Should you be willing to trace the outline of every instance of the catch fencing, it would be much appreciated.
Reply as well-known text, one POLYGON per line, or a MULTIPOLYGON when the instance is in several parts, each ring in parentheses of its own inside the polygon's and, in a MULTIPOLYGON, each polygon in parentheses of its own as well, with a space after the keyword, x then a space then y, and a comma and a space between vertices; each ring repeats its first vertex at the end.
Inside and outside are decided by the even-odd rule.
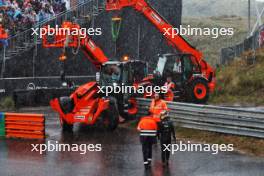
MULTIPOLYGON (((217 106, 192 104, 173 102, 168 102, 168 106, 170 110, 170 116, 173 121, 177 124, 177 126, 194 129, 223 133, 246 136, 261 138, 264 138, 264 111, 257 111, 249 110, 234 108, 221 107, 217 106)), ((143 116, 147 114, 151 100, 145 99, 138 99, 139 107, 139 111, 138 115, 143 116)))
MULTIPOLYGON (((253 51, 253 54, 257 49, 258 49, 263 47, 264 43, 264 25, 262 25, 258 30, 254 32, 251 36, 247 38, 242 42, 230 47, 222 48, 220 52, 220 64, 222 65, 226 65, 230 63, 237 57, 241 57, 244 52, 249 51, 253 51)), ((250 55, 250 58, 247 59, 253 60, 255 59, 255 55, 254 54, 252 55, 254 56, 250 55)))

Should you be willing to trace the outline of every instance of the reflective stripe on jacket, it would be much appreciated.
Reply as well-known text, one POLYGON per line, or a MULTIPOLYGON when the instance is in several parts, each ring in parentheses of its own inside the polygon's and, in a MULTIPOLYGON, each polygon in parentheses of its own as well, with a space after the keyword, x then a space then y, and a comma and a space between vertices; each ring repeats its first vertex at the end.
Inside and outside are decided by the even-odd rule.
POLYGON ((157 122, 151 117, 143 117, 140 121, 137 128, 140 132, 140 136, 156 136, 158 127, 157 122))

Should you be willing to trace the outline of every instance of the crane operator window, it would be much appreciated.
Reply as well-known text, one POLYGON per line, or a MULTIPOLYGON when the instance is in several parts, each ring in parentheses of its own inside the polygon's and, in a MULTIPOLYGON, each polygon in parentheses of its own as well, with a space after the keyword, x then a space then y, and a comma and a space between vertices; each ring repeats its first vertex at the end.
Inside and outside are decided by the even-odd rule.
POLYGON ((175 73, 175 69, 178 65, 180 63, 176 63, 176 58, 178 58, 177 56, 173 55, 169 56, 166 56, 167 60, 164 67, 163 73, 163 77, 166 79, 168 77, 172 77, 175 73))
POLYGON ((156 67, 155 72, 160 73, 158 74, 162 75, 165 67, 165 65, 167 61, 167 57, 159 57, 159 59, 157 65, 157 69, 156 67))
POLYGON ((182 63, 180 58, 176 58, 175 61, 173 69, 173 72, 180 73, 182 73, 182 63))
POLYGON ((185 57, 184 55, 183 62, 184 60, 183 64, 184 68, 183 68, 184 70, 183 71, 184 79, 188 79, 194 74, 199 74, 201 72, 200 69, 199 65, 194 57, 189 55, 186 55, 185 57))
POLYGON ((102 70, 101 81, 100 80, 101 85, 110 86, 112 86, 114 82, 115 83, 119 83, 120 81, 121 73, 120 68, 116 65, 107 65, 103 67, 102 66, 102 70))
POLYGON ((147 69, 146 71, 147 68, 145 64, 143 63, 137 62, 133 62, 135 63, 131 63, 131 68, 132 78, 133 78, 132 82, 138 82, 142 80, 146 77, 147 73, 147 69))

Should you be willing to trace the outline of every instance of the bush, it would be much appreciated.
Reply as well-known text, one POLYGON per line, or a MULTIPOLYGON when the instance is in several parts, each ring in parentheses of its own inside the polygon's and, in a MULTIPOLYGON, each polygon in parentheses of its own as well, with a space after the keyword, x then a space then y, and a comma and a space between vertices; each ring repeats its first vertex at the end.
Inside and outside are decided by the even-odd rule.
POLYGON ((3 110, 10 110, 15 109, 15 104, 12 98, 13 97, 4 97, 0 102, 0 108, 3 110))
POLYGON ((248 65, 246 59, 246 58, 235 59, 231 64, 227 66, 223 66, 217 70, 217 77, 216 75, 217 83, 217 87, 215 93, 211 97, 210 101, 213 103, 222 104, 232 104, 236 103, 243 104, 259 105, 263 105, 263 101, 264 79, 264 74, 263 70, 264 64, 263 59, 264 61, 264 51, 257 51, 257 60, 254 64, 248 65))

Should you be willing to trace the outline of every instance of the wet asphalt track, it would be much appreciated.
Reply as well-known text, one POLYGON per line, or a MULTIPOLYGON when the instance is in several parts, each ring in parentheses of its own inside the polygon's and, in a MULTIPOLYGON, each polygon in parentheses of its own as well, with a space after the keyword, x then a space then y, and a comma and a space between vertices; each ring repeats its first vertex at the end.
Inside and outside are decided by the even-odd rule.
MULTIPOLYGON (((49 108, 39 108, 34 111, 40 113, 45 113, 47 118, 46 123, 46 132, 48 135, 47 141, 74 144, 102 144, 102 152, 89 152, 84 155, 79 154, 79 152, 47 152, 42 155, 36 152, 31 152, 31 143, 42 143, 41 141, 23 140, 0 140, 0 176, 77 176, 81 175, 88 176, 106 176, 110 175, 117 176, 136 176, 147 175, 162 176, 162 175, 183 176, 264 176, 264 158, 260 158, 252 157, 236 153, 220 153, 216 156, 206 152, 180 152, 172 156, 170 167, 164 170, 160 161, 160 150, 157 144, 154 148, 154 153, 152 169, 146 172, 143 167, 142 160, 141 146, 138 139, 138 135, 135 130, 122 126, 115 131, 111 133, 99 128, 94 128, 82 126, 75 127, 73 134, 62 134, 60 130, 58 118, 49 108)), ((30 109, 25 109, 24 112, 35 112, 30 109)))

